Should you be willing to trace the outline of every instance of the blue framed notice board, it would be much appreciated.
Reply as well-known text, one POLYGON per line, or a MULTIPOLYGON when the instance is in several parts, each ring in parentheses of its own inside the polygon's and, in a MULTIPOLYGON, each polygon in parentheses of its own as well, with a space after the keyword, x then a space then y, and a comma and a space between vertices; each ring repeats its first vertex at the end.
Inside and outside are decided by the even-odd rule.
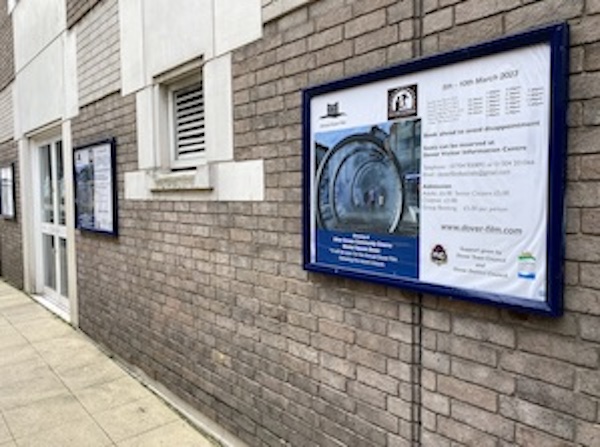
POLYGON ((410 62, 306 89, 303 94, 303 136, 304 266, 307 270, 366 280, 417 291, 556 316, 562 314, 564 234, 564 205, 568 71, 568 25, 561 23, 410 62))
POLYGON ((75 189, 75 225, 79 230, 114 236, 118 235, 116 174, 116 143, 114 139, 110 139, 83 146, 75 147, 73 155, 73 166, 75 189))
POLYGON ((16 193, 15 174, 15 164, 11 163, 10 165, 0 167, 0 218, 7 220, 15 220, 16 216, 15 191, 16 193))

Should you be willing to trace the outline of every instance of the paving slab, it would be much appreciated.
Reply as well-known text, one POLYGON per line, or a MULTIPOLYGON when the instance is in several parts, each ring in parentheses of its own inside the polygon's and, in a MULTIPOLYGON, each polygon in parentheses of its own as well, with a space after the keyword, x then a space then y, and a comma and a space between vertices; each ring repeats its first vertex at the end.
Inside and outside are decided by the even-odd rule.
POLYGON ((101 447, 114 446, 114 444, 100 427, 90 417, 84 419, 71 421, 68 427, 62 426, 56 427, 33 436, 17 440, 19 447, 101 447))
POLYGON ((63 371, 58 371, 58 374, 61 379, 72 391, 106 383, 126 376, 125 371, 108 358, 103 358, 92 363, 63 371))
POLYGON ((215 446, 176 412, 131 376, 85 336, 26 295, 0 281, 0 447, 167 447, 211 447, 215 446))
POLYGON ((56 427, 67 426, 73 421, 85 419, 88 415, 84 408, 71 394, 67 393, 37 401, 28 405, 3 411, 5 419, 9 428, 16 440, 33 436, 56 427))
POLYGON ((4 443, 12 442, 13 438, 4 419, 0 413, 0 446, 5 444, 4 443))
POLYGON ((164 405, 160 400, 153 396, 147 398, 117 407, 108 410, 95 415, 94 418, 99 424, 109 435, 115 442, 121 442, 140 435, 152 430, 166 425, 179 419, 178 415, 172 410, 164 405))
POLYGON ((144 387, 139 386, 139 383, 129 376, 118 378, 118 379, 81 389, 73 390, 74 394, 90 414, 94 415, 114 408, 123 406, 152 396, 152 393, 144 387))
POLYGON ((19 303, 2 309, 2 314, 5 319, 12 323, 42 319, 51 319, 56 318, 51 315, 40 305, 32 301, 32 302, 19 303))
POLYGON ((25 344, 23 345, 0 348, 0 368, 4 366, 18 364, 23 362, 39 360, 43 362, 43 360, 37 351, 29 344, 25 344))
POLYGON ((0 382, 0 408, 7 410, 30 405, 42 400, 56 396, 67 394, 69 391, 57 377, 51 374, 28 380, 17 381, 9 384, 0 382))
POLYGON ((27 345, 28 343, 27 339, 20 334, 13 326, 9 324, 9 325, 0 326, 0 349, 14 347, 18 347, 27 345))
POLYGON ((14 383, 18 383, 32 381, 38 378, 47 376, 54 375, 53 371, 48 366, 41 358, 33 358, 23 362, 8 364, 0 367, 0 376, 2 379, 2 383, 4 386, 8 386, 14 383))
POLYGON ((13 325, 16 330, 30 342, 40 342, 68 336, 73 334, 76 331, 57 317, 41 320, 29 320, 18 322, 13 325))
POLYGON ((42 357, 53 369, 59 373, 88 365, 97 361, 107 360, 107 356, 97 348, 78 334, 75 333, 67 336, 45 341, 35 342, 32 343, 33 347, 39 352, 42 357))
POLYGON ((213 447, 217 446, 192 429, 184 423, 180 422, 176 422, 163 426, 117 444, 118 447, 171 447, 175 446, 180 447, 213 447))

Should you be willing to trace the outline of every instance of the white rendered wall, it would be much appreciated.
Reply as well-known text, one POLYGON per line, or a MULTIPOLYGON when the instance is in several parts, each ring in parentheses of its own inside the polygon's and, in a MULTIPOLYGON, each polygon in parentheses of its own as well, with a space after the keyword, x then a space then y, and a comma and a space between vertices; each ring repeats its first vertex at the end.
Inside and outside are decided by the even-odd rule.
POLYGON ((124 95, 139 90, 152 83, 154 77, 195 58, 202 57, 205 62, 259 38, 262 34, 261 9, 261 0, 178 0, 176 4, 171 0, 119 0, 120 36, 121 42, 122 87, 124 95))
POLYGON ((205 119, 207 155, 207 161, 221 161, 233 159, 233 118, 231 53, 227 54, 209 61, 204 65, 204 97, 206 114, 205 119))
POLYGON ((266 23, 287 13, 306 4, 316 1, 317 0, 262 0, 263 12, 263 22, 266 23))
POLYGON ((121 89, 123 96, 139 90, 145 85, 146 73, 144 54, 144 37, 143 0, 119 0, 118 10, 119 10, 120 49, 121 63, 121 89))
POLYGON ((16 137, 18 138, 36 129, 58 120, 63 116, 65 95, 64 90, 64 72, 63 68, 64 54, 64 44, 63 39, 56 39, 35 58, 17 73, 16 82, 16 95, 15 113, 19 115, 16 120, 19 127, 15 129, 16 137))
POLYGON ((264 196, 264 169, 262 160, 241 163, 233 161, 233 128, 232 51, 262 37, 262 11, 261 0, 178 0, 176 5, 172 0, 119 0, 121 55, 121 91, 123 95, 136 93, 136 102, 138 146, 138 171, 125 173, 125 197, 129 199, 150 200, 262 200, 264 196), (206 117, 206 160, 198 165, 195 173, 183 174, 169 171, 169 162, 164 160, 169 143, 164 141, 164 121, 161 117, 160 86, 170 75, 193 61, 202 60, 206 117))
POLYGON ((75 34, 66 31, 66 0, 25 0, 17 3, 12 13, 14 40, 16 77, 14 84, 14 135, 17 139, 66 118, 75 116, 78 111, 77 75, 76 64, 76 45, 75 34))
POLYGON ((215 26, 215 56, 221 55, 261 37, 262 33, 262 20, 261 15, 260 0, 215 0, 214 4, 215 26))
POLYGON ((152 82, 151 78, 199 56, 203 56, 205 60, 211 59, 214 53, 213 46, 213 5, 211 0, 161 0, 143 1, 145 54, 147 82, 152 82))
POLYGON ((18 2, 12 14, 14 34, 15 60, 15 68, 18 73, 33 59, 62 34, 66 28, 66 0, 27 0, 18 2))

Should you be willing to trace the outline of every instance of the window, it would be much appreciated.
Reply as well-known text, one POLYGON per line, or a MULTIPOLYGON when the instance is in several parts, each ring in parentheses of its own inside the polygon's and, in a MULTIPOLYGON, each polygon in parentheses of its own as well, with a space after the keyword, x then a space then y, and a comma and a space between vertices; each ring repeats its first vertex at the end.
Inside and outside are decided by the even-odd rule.
POLYGON ((155 110, 155 118, 154 127, 157 132, 157 158, 160 162, 160 168, 162 172, 177 171, 193 169, 206 162, 208 151, 205 94, 203 76, 203 65, 201 59, 197 59, 164 73, 154 78, 154 88, 158 95, 154 104, 155 110))
POLYGON ((170 133, 171 158, 170 163, 172 169, 191 167, 204 157, 206 148, 205 127, 205 114, 203 84, 192 79, 177 83, 169 88, 169 108, 171 128, 170 133))
POLYGON ((231 53, 207 59, 199 57, 153 76, 149 85, 139 90, 136 95, 138 162, 138 170, 125 173, 125 198, 133 200, 200 200, 204 201, 247 200, 257 201, 264 199, 264 168, 262 160, 234 160, 233 123, 233 103, 231 53))

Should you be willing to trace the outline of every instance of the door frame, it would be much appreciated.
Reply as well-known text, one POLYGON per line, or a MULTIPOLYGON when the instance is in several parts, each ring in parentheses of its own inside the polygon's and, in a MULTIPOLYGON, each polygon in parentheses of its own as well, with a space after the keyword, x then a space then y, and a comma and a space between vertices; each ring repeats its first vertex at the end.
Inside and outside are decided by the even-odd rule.
POLYGON ((74 212, 73 148, 71 134, 71 121, 67 120, 62 122, 56 122, 25 136, 19 143, 19 151, 21 171, 20 176, 22 196, 24 275, 25 290, 37 301, 59 316, 77 327, 79 322, 78 318, 77 281, 75 239, 74 212), (41 259, 42 227, 41 221, 39 173, 39 148, 45 144, 58 140, 62 140, 64 178, 66 231, 65 235, 67 250, 67 267, 66 276, 68 287, 68 313, 44 298, 43 282, 39 280, 43 272, 43 264, 41 259))

